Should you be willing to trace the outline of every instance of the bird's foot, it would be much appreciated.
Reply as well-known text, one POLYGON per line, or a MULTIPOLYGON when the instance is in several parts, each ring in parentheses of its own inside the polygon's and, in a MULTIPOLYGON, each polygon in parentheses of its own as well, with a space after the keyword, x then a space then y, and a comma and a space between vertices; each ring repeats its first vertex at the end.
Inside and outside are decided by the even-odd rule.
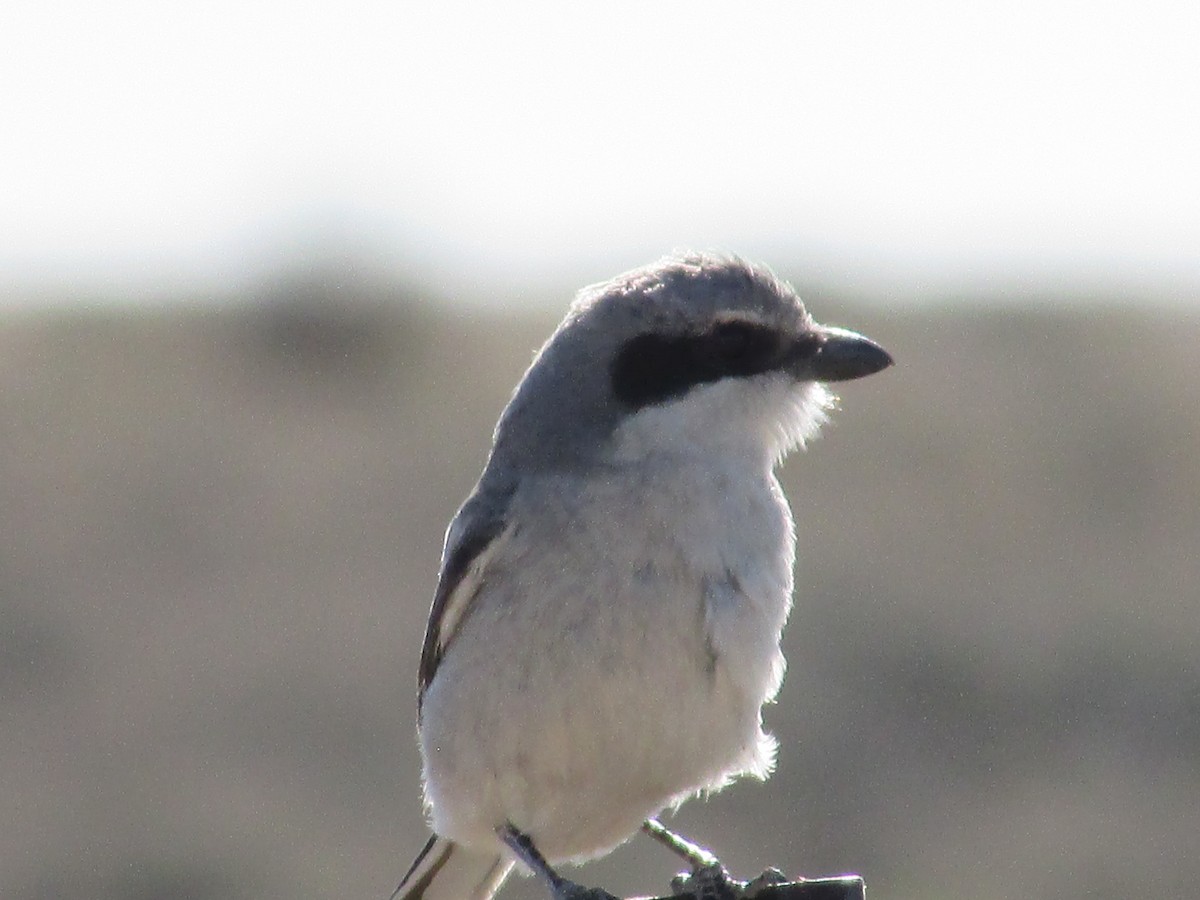
POLYGON ((549 864, 528 836, 510 823, 497 831, 498 837, 513 851, 514 855, 523 862, 536 874, 542 878, 549 888, 553 900, 620 900, 599 888, 587 888, 562 877, 549 864))
POLYGON ((745 885, 741 896, 742 900, 754 900, 764 889, 787 883, 789 879, 782 871, 776 868, 769 868, 745 885))
POLYGON ((691 873, 682 873, 671 880, 671 887, 674 895, 691 897, 697 900, 741 900, 746 885, 731 878, 729 874, 718 861, 711 864, 697 867, 691 873))
POLYGON ((788 879, 779 869, 770 868, 750 882, 742 882, 732 878, 719 862, 712 865, 699 867, 690 873, 682 873, 671 880, 672 891, 675 896, 690 897, 696 900, 754 900, 764 889, 787 883, 788 879))

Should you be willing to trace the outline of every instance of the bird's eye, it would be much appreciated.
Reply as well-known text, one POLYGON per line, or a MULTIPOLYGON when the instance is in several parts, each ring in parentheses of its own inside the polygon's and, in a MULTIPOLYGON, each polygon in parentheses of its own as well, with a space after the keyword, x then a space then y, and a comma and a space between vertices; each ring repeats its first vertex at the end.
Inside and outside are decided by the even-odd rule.
POLYGON ((716 356, 728 360, 742 359, 753 350, 759 342, 760 329, 750 323, 742 322, 726 322, 715 326, 711 332, 710 345, 716 356))

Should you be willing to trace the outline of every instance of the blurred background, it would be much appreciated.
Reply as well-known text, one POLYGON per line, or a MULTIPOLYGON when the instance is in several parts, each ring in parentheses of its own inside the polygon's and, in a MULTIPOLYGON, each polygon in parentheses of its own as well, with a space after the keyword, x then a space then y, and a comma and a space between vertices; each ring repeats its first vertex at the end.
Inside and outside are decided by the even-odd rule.
MULTIPOLYGON (((671 821, 747 877, 770 865, 808 875, 860 871, 877 899, 1189 896, 1200 879, 1200 138, 1200 6, 1179 2, 657 4, 274 2, 43 4, 14 0, 0 14, 0 791, 0 897, 113 900, 386 897, 425 839, 413 721, 416 664, 444 526, 475 480, 507 394, 578 288, 682 247, 726 249, 769 264, 795 285, 819 319, 863 330, 894 352, 897 368, 846 389, 835 423, 781 473, 801 521, 796 610, 786 637, 790 674, 766 720, 782 744, 776 777, 688 805, 671 821)), ((642 839, 577 875, 621 894, 664 892, 676 864, 642 839)), ((503 897, 540 898, 538 885, 514 880, 503 897)))

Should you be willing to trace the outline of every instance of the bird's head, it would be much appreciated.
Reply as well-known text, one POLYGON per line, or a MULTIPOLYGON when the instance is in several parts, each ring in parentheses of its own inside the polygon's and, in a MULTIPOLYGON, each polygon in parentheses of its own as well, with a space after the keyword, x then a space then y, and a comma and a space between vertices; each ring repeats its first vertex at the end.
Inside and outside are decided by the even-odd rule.
POLYGON ((817 325, 792 289, 766 270, 735 258, 705 254, 687 254, 668 258, 582 290, 565 319, 545 345, 519 385, 497 428, 496 453, 510 454, 509 464, 570 466, 598 459, 629 460, 660 454, 723 453, 748 454, 773 462, 817 431, 833 399, 824 384, 863 377, 888 367, 893 359, 873 341, 848 330, 817 325))

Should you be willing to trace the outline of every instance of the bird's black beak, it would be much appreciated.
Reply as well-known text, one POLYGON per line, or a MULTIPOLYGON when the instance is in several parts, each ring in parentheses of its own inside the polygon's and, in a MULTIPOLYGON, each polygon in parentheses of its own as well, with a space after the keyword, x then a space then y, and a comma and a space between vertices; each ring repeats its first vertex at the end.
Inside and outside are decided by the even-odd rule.
POLYGON ((893 359, 882 347, 860 334, 841 328, 826 326, 817 326, 797 342, 793 352, 791 369, 798 378, 825 382, 846 381, 871 375, 893 365, 893 359))

